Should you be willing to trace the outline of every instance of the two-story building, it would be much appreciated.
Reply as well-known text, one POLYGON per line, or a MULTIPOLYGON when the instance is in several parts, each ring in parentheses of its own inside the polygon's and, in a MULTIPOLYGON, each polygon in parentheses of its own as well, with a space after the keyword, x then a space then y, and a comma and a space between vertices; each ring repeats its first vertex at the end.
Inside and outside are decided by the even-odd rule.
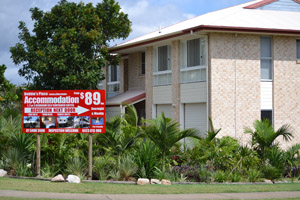
POLYGON ((208 130, 208 117, 212 117, 215 127, 222 128, 220 136, 227 135, 235 137, 243 143, 248 139, 244 132, 244 127, 251 126, 255 120, 268 117, 276 129, 286 123, 291 125, 294 129, 295 138, 294 143, 298 143, 300 138, 300 0, 255 0, 247 3, 202 15, 162 29, 110 48, 111 52, 122 54, 122 59, 119 66, 108 66, 105 71, 106 79, 102 82, 102 86, 107 92, 107 118, 125 111, 126 104, 134 104, 140 116, 148 118, 154 118, 162 112, 167 116, 179 122, 182 128, 197 128, 203 131, 208 130))

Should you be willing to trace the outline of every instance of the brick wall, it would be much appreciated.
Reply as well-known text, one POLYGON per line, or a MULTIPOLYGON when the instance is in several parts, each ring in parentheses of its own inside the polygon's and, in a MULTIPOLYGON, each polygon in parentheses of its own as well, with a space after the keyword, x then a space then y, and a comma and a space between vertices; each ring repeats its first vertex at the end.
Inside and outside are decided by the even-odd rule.
POLYGON ((279 140, 284 148, 288 147, 292 145, 300 142, 300 80, 300 64, 296 63, 296 37, 280 36, 274 36, 273 39, 274 61, 274 81, 273 85, 274 95, 274 121, 275 129, 277 129, 284 124, 289 124, 292 126, 294 135, 295 137, 292 142, 288 143, 283 142, 282 139, 279 140))
POLYGON ((152 76, 153 70, 153 47, 147 47, 146 52, 146 61, 145 74, 146 80, 145 78, 145 83, 146 101, 146 119, 152 119, 152 113, 153 95, 153 74, 152 76))
POLYGON ((145 75, 141 75, 141 52, 137 52, 139 53, 134 53, 129 55, 128 58, 128 89, 139 89, 144 90, 145 88, 145 75))
POLYGON ((238 34, 235 39, 235 34, 217 33, 211 33, 209 36, 209 87, 210 114, 213 120, 215 128, 222 128, 219 137, 224 136, 229 136, 236 137, 240 142, 244 144, 248 142, 250 137, 244 134, 244 127, 251 126, 256 119, 260 119, 260 43, 259 36, 242 34, 238 34))
POLYGON ((172 105, 172 119, 178 121, 176 122, 180 122, 180 41, 178 40, 174 41, 172 41, 172 105))

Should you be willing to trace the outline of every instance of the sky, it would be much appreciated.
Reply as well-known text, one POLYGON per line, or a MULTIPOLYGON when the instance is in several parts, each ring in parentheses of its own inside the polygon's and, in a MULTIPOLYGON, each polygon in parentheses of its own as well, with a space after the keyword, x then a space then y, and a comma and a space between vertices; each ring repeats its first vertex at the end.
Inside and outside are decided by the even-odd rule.
MULTIPOLYGON (((249 0, 117 0, 125 13, 127 13, 132 23, 132 32, 126 40, 132 39, 154 31, 167 26, 210 12, 251 1, 249 0)), ((7 68, 5 75, 6 78, 13 83, 19 85, 28 81, 18 75, 18 71, 21 66, 14 65, 11 58, 10 47, 14 46, 19 41, 18 36, 19 31, 18 29, 19 21, 24 21, 29 29, 32 30, 34 23, 31 19, 29 9, 33 7, 37 7, 45 11, 49 11, 60 0, 0 0, 0 65, 5 64, 7 68)), ((82 0, 85 4, 90 2, 95 5, 102 0, 82 0)), ((79 2, 80 0, 68 0, 74 2, 79 2)), ((113 42, 110 44, 114 44, 117 42, 113 42)), ((117 41, 118 43, 122 41, 117 41)))

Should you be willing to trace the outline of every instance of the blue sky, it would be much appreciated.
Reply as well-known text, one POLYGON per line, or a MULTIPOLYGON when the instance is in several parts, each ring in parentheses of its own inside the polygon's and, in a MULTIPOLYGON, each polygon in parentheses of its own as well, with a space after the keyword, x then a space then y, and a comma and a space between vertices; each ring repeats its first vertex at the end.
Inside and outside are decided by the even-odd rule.
MULTIPOLYGON (((129 17, 132 22, 132 27, 133 31, 127 39, 128 40, 156 30, 157 30, 159 26, 163 27, 209 12, 251 1, 249 0, 169 0, 120 0, 118 1, 125 13, 128 13, 129 17)), ((5 64, 8 68, 5 73, 6 78, 15 84, 21 84, 26 82, 26 80, 18 75, 18 70, 21 66, 15 66, 12 62, 10 56, 9 48, 17 43, 19 30, 18 29, 19 21, 25 21, 29 29, 31 30, 33 26, 33 22, 31 20, 29 9, 33 7, 37 7, 45 11, 49 11, 59 0, 0 0, 0 25, 0 64, 5 64)), ((91 2, 95 5, 101 0, 83 0, 86 3, 91 2)), ((79 0, 68 0, 70 1, 79 2, 79 0)))

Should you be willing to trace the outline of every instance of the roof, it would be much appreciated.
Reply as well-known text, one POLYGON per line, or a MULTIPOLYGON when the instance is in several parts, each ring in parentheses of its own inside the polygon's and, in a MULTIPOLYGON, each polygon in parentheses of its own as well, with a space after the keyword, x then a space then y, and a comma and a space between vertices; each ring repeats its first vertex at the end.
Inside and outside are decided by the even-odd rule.
POLYGON ((133 104, 145 99, 146 95, 145 91, 143 90, 130 90, 110 98, 106 100, 106 106, 114 106, 128 104, 133 104))
MULTIPOLYGON (((281 11, 269 10, 253 9, 273 2, 275 0, 255 0, 250 2, 224 9, 212 12, 181 22, 153 32, 110 48, 111 52, 116 52, 119 50, 130 48, 139 45, 143 45, 161 40, 186 34, 189 34, 191 30, 195 32, 196 31, 208 30, 219 31, 253 32, 279 33, 300 35, 300 12, 281 11)), ((299 3, 298 0, 294 2, 299 3)))

